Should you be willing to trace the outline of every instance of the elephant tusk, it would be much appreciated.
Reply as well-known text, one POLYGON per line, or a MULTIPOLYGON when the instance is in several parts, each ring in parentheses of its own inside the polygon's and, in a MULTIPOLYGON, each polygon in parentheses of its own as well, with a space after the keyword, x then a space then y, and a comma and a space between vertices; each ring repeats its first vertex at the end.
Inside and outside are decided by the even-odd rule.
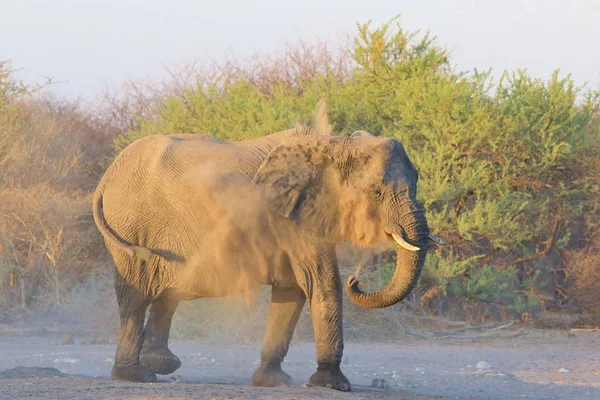
POLYGON ((392 236, 397 243, 398 245, 407 250, 412 251, 418 251, 421 249, 406 242, 401 236, 396 234, 392 234, 392 236))
POLYGON ((431 233, 429 235, 429 239, 435 243, 439 245, 443 245, 447 244, 446 240, 445 240, 438 236, 431 233))

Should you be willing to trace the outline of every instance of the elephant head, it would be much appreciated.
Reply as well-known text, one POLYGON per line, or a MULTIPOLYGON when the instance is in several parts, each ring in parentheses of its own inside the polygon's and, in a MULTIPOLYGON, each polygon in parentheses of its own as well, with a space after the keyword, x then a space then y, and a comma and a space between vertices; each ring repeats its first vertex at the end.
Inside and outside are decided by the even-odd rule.
POLYGON ((346 291, 352 302, 366 308, 380 308, 390 306, 400 301, 408 295, 417 282, 426 257, 428 240, 431 236, 423 208, 416 199, 418 174, 401 143, 394 139, 377 137, 360 130, 349 137, 331 136, 327 135, 291 137, 272 151, 265 160, 257 172, 254 181, 271 211, 292 221, 309 234, 335 242, 350 240, 357 241, 356 231, 361 231, 358 241, 374 229, 374 235, 395 241, 397 248, 397 265, 393 277, 383 289, 370 293, 361 291, 356 278, 351 276, 347 282, 346 291), (348 197, 353 205, 350 213, 342 206, 348 203, 348 197), (360 211, 361 217, 356 219, 351 213, 360 211), (348 219, 354 222, 349 227, 348 219))

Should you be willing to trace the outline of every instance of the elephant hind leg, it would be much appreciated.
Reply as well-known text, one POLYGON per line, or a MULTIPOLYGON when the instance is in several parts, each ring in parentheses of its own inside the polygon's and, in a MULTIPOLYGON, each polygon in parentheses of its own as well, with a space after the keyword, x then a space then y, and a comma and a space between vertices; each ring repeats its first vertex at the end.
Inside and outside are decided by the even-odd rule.
POLYGON ((134 288, 127 284, 123 284, 121 279, 117 278, 116 286, 117 290, 117 298, 120 314, 120 330, 119 341, 117 347, 114 365, 111 372, 111 379, 138 382, 156 382, 156 376, 153 372, 143 367, 139 361, 139 355, 142 343, 143 328, 145 313, 149 303, 147 297, 142 295, 134 288))
POLYGON ((299 318, 306 299, 304 292, 298 287, 292 288, 284 288, 272 286, 272 296, 265 335, 263 341, 261 353, 261 364, 252 376, 252 382, 254 386, 277 386, 282 384, 291 382, 291 377, 281 369, 281 364, 288 351, 295 327, 299 318))
POLYGON ((168 293, 168 291, 160 296, 151 306, 148 320, 144 329, 142 349, 139 357, 141 365, 155 373, 164 375, 171 374, 181 366, 181 362, 178 357, 171 352, 168 347, 168 341, 172 318, 178 305, 179 301, 168 293))

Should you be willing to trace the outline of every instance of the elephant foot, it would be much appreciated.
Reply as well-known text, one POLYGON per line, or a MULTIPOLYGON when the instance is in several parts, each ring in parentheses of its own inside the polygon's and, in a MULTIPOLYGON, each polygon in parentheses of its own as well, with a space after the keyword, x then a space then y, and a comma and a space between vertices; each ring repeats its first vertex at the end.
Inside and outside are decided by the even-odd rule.
POLYGON ((351 391, 351 384, 341 371, 338 365, 334 366, 332 365, 322 366, 320 365, 316 373, 313 374, 310 378, 309 383, 314 386, 319 386, 324 387, 331 388, 342 391, 351 391))
POLYGON ((151 382, 156 382, 157 378, 155 374, 151 371, 138 364, 130 366, 121 367, 116 364, 112 367, 111 376, 111 380, 120 380, 125 381, 146 383, 151 382))
POLYGON ((254 373, 252 377, 252 383, 254 386, 269 387, 273 387, 278 386, 284 384, 290 384, 292 380, 290 376, 282 370, 280 366, 278 367, 272 367, 260 366, 254 373))
POLYGON ((172 353, 167 347, 156 348, 150 347, 148 348, 142 348, 139 357, 141 365, 151 371, 157 374, 166 375, 170 374, 177 370, 181 366, 181 362, 177 356, 172 353))

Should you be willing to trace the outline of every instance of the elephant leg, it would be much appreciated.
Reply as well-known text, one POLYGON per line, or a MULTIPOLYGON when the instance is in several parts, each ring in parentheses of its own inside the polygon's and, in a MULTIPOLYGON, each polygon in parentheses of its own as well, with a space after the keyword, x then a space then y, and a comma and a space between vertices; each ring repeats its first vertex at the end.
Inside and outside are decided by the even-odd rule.
POLYGON ((171 374, 181 366, 181 362, 178 357, 171 352, 168 347, 168 341, 172 318, 178 305, 179 301, 165 293, 151 305, 149 316, 144 329, 142 347, 139 358, 142 365, 151 371, 155 373, 164 375, 171 374))
POLYGON ((315 335, 318 368, 316 372, 310 378, 309 383, 315 386, 322 386, 344 391, 351 391, 351 384, 341 371, 340 366, 343 353, 342 298, 342 287, 334 247, 325 250, 317 257, 318 261, 313 279, 314 281, 307 293, 315 335))
POLYGON ((155 382, 157 378, 155 374, 141 365, 139 359, 139 355, 142 343, 143 329, 145 314, 149 301, 137 291, 127 284, 121 285, 122 282, 117 282, 117 297, 120 314, 120 333, 115 358, 115 363, 111 372, 111 379, 116 380, 122 380, 136 382, 155 382))
POLYGON ((272 387, 291 382, 291 377, 281 369, 281 364, 288 351, 292 336, 306 299, 304 292, 299 287, 289 288, 285 288, 274 286, 272 288, 272 297, 268 317, 267 326, 262 346, 261 355, 261 365, 254 373, 252 379, 253 386, 265 386, 272 387))

